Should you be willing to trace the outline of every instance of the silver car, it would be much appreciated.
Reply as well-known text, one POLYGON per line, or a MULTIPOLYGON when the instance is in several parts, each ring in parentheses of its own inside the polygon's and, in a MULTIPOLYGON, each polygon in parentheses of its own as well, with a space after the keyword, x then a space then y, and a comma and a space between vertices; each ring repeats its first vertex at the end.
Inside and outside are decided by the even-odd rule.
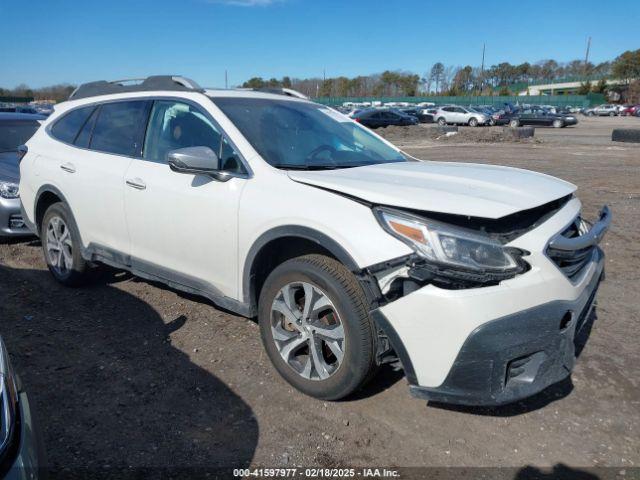
POLYGON ((438 109, 435 116, 436 121, 439 125, 456 124, 468 125, 474 127, 481 125, 485 125, 490 123, 491 117, 481 112, 458 106, 445 106, 438 109))
POLYGON ((19 147, 25 143, 37 130, 41 124, 39 123, 47 118, 41 115, 18 113, 0 113, 0 238, 30 235, 32 233, 25 224, 22 217, 18 190, 19 178, 19 162, 20 156, 19 147))

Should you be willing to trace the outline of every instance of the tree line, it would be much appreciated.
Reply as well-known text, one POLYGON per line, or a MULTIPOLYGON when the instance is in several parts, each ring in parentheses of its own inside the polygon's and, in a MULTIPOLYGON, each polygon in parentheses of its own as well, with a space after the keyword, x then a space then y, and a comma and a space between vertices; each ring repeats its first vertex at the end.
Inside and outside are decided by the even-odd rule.
MULTIPOLYGON (((612 61, 606 61, 598 64, 577 60, 563 63, 550 59, 532 63, 526 62, 516 65, 505 62, 483 68, 479 66, 448 66, 441 62, 434 63, 422 76, 411 72, 391 71, 366 76, 298 79, 284 76, 282 80, 274 78, 267 80, 257 77, 252 78, 241 85, 245 88, 286 87, 295 89, 311 97, 413 96, 422 95, 491 95, 495 94, 509 95, 525 89, 528 84, 543 82, 552 82, 570 78, 602 79, 609 77, 627 80, 640 78, 640 49, 633 51, 627 51, 612 61)), ((607 84, 603 81, 593 87, 586 81, 581 88, 583 94, 593 91, 604 93, 607 84)))
POLYGON ((25 97, 32 98, 35 100, 52 100, 58 102, 66 100, 76 87, 69 84, 60 84, 38 88, 31 88, 25 84, 21 84, 12 89, 4 88, 0 88, 0 97, 25 97))

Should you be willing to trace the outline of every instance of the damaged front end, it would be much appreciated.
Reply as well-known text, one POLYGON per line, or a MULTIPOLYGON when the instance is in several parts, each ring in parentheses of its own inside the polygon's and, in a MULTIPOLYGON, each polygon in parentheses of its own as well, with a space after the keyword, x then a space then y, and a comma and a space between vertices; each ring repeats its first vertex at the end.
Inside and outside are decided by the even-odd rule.
MULTIPOLYGON (((508 246, 510 242, 541 224, 562 208, 573 197, 570 195, 544 205, 507 216, 496 220, 428 212, 420 212, 372 205, 373 212, 383 229, 412 248, 415 253, 369 266, 358 273, 358 277, 368 292, 372 311, 429 285, 448 290, 458 290, 493 286, 527 272, 531 267, 526 258, 530 253, 525 250, 508 246)), ((388 338, 385 327, 378 324, 379 334, 378 363, 397 362, 395 342, 388 338)))
POLYGON ((559 211, 573 196, 569 195, 543 205, 498 219, 488 219, 450 215, 434 212, 423 212, 379 206, 371 207, 383 229, 413 249, 413 254, 369 266, 362 271, 360 276, 374 282, 379 291, 378 304, 382 305, 430 284, 445 289, 462 289, 492 286, 526 272, 531 268, 526 259, 527 251, 507 246, 510 242, 538 226, 559 211))

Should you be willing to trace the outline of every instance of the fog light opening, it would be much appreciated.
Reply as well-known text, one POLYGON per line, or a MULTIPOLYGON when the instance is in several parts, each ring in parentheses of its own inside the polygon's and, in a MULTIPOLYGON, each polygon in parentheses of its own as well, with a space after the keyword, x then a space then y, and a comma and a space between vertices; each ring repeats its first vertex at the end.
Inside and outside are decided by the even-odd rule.
POLYGON ((569 311, 567 311, 563 316, 560 322, 560 331, 563 331, 567 329, 570 325, 573 319, 573 312, 569 311))

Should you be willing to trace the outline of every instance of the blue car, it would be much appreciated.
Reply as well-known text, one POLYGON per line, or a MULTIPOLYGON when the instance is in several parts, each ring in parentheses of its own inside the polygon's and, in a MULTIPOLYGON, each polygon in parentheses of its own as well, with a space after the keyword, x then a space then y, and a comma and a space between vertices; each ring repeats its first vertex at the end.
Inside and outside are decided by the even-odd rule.
POLYGON ((27 394, 23 391, 21 383, 12 368, 6 348, 0 337, 0 477, 4 480, 27 480, 40 478, 41 470, 44 466, 43 451, 37 432, 34 426, 27 394))

